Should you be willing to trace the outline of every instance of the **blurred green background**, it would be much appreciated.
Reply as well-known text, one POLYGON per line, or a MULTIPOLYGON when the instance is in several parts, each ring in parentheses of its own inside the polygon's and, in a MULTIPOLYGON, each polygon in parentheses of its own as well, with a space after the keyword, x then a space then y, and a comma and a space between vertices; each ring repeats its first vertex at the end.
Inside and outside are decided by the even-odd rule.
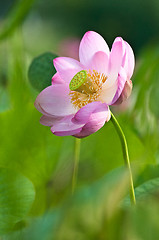
POLYGON ((159 1, 153 0, 117 0, 80 1, 72 0, 16 0, 1 1, 0 15, 0 140, 0 235, 3 240, 29 240, 89 240, 159 240, 159 165, 159 51, 159 1), (34 108, 34 101, 40 90, 51 83, 52 65, 51 52, 57 55, 78 57, 77 51, 80 40, 87 30, 95 30, 104 37, 110 47, 115 37, 120 36, 130 43, 135 53, 136 61, 135 72, 132 79, 134 88, 130 99, 120 106, 111 108, 124 130, 128 143, 136 189, 137 207, 131 207, 128 198, 128 177, 123 167, 123 160, 120 142, 111 121, 96 133, 82 140, 77 184, 75 194, 71 196, 71 185, 74 161, 74 137, 57 137, 52 134, 49 128, 40 125, 39 121, 41 114, 34 108), (41 71, 39 77, 28 80, 28 70, 32 60, 43 53, 43 60, 36 60, 37 71, 41 71))

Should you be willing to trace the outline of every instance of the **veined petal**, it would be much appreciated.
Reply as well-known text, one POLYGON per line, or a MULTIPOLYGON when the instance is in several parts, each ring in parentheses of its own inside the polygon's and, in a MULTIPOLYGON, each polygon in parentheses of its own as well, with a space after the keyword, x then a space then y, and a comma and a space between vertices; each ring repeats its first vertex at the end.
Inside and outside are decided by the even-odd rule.
POLYGON ((110 111, 107 105, 105 104, 100 104, 96 109, 90 116, 88 121, 84 126, 80 132, 76 134, 74 134, 75 137, 82 138, 86 137, 94 133, 100 129, 105 123, 105 122, 109 121, 109 120, 111 116, 110 111))
POLYGON ((131 79, 134 69, 135 63, 135 59, 133 51, 129 44, 125 41, 124 40, 125 48, 125 61, 123 66, 127 74, 127 78, 130 79, 131 79))
POLYGON ((57 73, 56 72, 52 78, 52 84, 61 84, 66 83, 64 81, 60 76, 58 72, 57 73))
POLYGON ((124 68, 122 67, 121 69, 117 80, 118 84, 117 90, 113 99, 111 103, 112 104, 113 104, 117 101, 121 94, 124 88, 125 82, 126 84, 127 76, 124 68))
POLYGON ((51 127, 52 126, 62 119, 62 117, 55 117, 43 115, 40 119, 40 123, 45 126, 50 126, 51 127))
POLYGON ((108 78, 106 82, 107 87, 111 87, 115 82, 117 79, 119 71, 122 65, 123 56, 124 54, 124 50, 125 50, 122 38, 117 38, 117 40, 115 40, 112 46, 112 47, 109 60, 109 71, 108 78))
POLYGON ((104 84, 103 85, 102 91, 99 97, 99 101, 105 102, 106 104, 111 105, 113 99, 115 95, 118 88, 118 78, 115 83, 110 87, 107 87, 106 83, 104 84))
POLYGON ((83 65, 88 66, 89 62, 94 54, 99 51, 103 51, 104 52, 109 56, 109 49, 107 44, 102 36, 97 33, 93 31, 89 31, 87 32, 86 32, 81 41, 79 49, 79 55, 80 61, 83 65))
POLYGON ((71 81, 75 74, 84 69, 83 65, 78 61, 68 57, 57 57, 59 58, 55 58, 53 61, 55 67, 60 76, 65 82, 69 83, 71 81))
POLYGON ((60 117, 69 115, 75 113, 76 111, 71 102, 69 95, 69 88, 68 84, 55 84, 57 85, 52 85, 43 90, 38 96, 35 102, 35 106, 37 109, 37 110, 41 112, 45 115, 55 116, 59 116, 60 117), (42 108, 42 112, 41 110, 42 108))
POLYGON ((88 69, 92 70, 96 70, 99 73, 105 73, 103 74, 107 75, 108 69, 108 56, 105 52, 99 51, 100 52, 96 52, 91 59, 88 66, 88 69))
POLYGON ((118 100, 114 102, 114 105, 118 105, 125 101, 131 94, 132 88, 132 81, 131 80, 127 80, 124 85, 124 87, 118 99, 116 99, 118 100))
POLYGON ((92 113, 97 111, 97 109, 100 109, 100 112, 102 108, 105 112, 105 109, 107 109, 107 106, 104 104, 100 102, 93 102, 91 103, 90 103, 86 105, 80 109, 78 111, 74 116, 72 120, 74 123, 83 124, 87 123, 90 117, 90 116, 92 113))
POLYGON ((48 113, 43 109, 38 101, 35 101, 34 105, 37 110, 46 116, 51 117, 49 116, 53 116, 52 115, 48 113))
POLYGON ((53 125, 51 129, 52 133, 58 136, 66 136, 73 135, 79 133, 84 125, 85 124, 76 124, 72 122, 73 115, 69 115, 71 116, 68 116, 64 118, 60 121, 58 122, 54 125, 53 125))

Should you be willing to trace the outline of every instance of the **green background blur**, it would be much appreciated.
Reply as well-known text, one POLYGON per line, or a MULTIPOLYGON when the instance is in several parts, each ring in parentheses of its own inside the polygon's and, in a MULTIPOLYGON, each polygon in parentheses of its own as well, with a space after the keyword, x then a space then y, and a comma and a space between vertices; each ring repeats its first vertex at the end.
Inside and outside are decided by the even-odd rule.
MULTIPOLYGON (((8 240, 75 240, 159 240, 159 234, 159 149, 159 27, 159 0, 135 0, 131 1, 125 0, 100 0, 96 1, 84 0, 79 1, 73 0, 23 0, 15 1, 7 0, 1 1, 0 14, 0 141, 0 233, 1 239, 8 240), (120 106, 110 108, 119 120, 127 139, 135 183, 137 200, 138 204, 136 208, 130 206, 128 196, 128 177, 124 167, 122 152, 118 136, 110 121, 96 133, 82 140, 77 184, 75 194, 71 195, 71 186, 74 161, 74 137, 57 137, 53 135, 48 127, 40 125, 39 121, 41 114, 34 108, 34 102, 39 92, 39 85, 28 79, 28 70, 31 63, 34 58, 46 52, 50 52, 63 56, 74 56, 78 58, 77 49, 80 40, 85 32, 90 30, 96 31, 104 37, 110 48, 115 37, 120 36, 130 44, 134 50, 136 61, 135 71, 132 78, 133 84, 133 91, 130 99, 120 106)), ((46 84, 51 84, 51 78, 49 78, 46 84)))

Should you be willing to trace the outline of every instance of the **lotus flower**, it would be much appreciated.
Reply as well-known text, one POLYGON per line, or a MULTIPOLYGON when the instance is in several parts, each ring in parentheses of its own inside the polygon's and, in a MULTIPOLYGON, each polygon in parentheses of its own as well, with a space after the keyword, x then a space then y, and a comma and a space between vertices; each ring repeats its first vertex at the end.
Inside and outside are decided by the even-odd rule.
POLYGON ((104 124, 110 120, 111 114, 109 108, 110 105, 119 104, 130 95, 132 87, 131 77, 134 69, 134 54, 129 44, 120 37, 117 37, 114 42, 110 52, 106 42, 97 32, 90 31, 86 32, 80 43, 79 52, 79 57, 80 61, 78 61, 68 57, 59 57, 54 59, 53 62, 57 72, 52 79, 52 85, 43 90, 38 96, 35 102, 35 106, 43 115, 40 120, 40 123, 46 126, 50 126, 52 133, 58 136, 63 136, 72 135, 78 138, 83 138, 99 130, 104 124))

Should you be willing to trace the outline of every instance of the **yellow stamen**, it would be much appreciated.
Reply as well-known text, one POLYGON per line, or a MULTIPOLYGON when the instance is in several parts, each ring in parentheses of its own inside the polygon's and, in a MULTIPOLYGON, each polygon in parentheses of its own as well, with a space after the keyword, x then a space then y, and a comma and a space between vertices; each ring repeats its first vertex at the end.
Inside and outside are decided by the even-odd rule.
POLYGON ((70 90, 71 90, 69 95, 71 96, 71 101, 74 106, 78 109, 79 109, 84 106, 91 102, 98 101, 99 96, 102 89, 102 85, 104 84, 107 79, 107 75, 106 77, 103 73, 101 74, 94 70, 93 71, 89 70, 88 72, 84 70, 78 72, 71 81, 69 87, 70 85, 70 90))

